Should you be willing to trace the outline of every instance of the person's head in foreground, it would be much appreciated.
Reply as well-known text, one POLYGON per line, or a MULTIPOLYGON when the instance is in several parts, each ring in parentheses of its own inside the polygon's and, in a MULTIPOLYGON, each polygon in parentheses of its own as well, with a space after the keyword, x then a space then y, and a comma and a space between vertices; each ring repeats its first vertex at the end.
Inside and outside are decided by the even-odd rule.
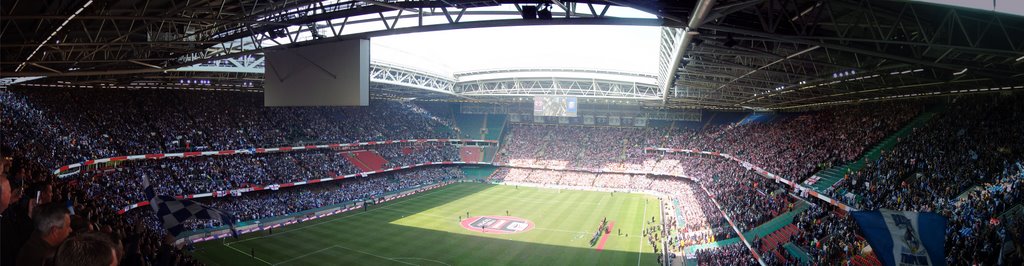
POLYGON ((116 245, 107 235, 97 232, 89 232, 69 238, 63 243, 59 247, 54 257, 54 266, 115 266, 119 264, 119 258, 116 245))

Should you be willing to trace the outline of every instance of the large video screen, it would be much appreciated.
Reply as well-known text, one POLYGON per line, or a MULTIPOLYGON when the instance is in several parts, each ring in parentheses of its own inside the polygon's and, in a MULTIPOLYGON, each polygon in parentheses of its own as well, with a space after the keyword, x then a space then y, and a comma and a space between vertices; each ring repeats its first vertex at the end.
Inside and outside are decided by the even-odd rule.
POLYGON ((577 97, 548 97, 538 96, 534 98, 534 116, 552 116, 573 117, 577 116, 577 97))
POLYGON ((357 39, 266 52, 266 65, 264 75, 264 106, 369 106, 369 86, 370 74, 369 70, 370 60, 369 41, 357 39))

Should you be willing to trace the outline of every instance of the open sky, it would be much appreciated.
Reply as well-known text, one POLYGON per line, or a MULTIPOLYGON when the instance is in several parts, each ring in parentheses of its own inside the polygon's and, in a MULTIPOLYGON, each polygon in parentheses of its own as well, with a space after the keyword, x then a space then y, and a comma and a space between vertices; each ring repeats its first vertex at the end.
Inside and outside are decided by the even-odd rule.
POLYGON ((378 37, 371 39, 371 60, 399 64, 442 74, 481 70, 523 68, 556 68, 612 70, 636 73, 655 74, 657 70, 660 32, 660 27, 622 26, 592 26, 567 25, 563 26, 528 26, 451 30, 378 37))

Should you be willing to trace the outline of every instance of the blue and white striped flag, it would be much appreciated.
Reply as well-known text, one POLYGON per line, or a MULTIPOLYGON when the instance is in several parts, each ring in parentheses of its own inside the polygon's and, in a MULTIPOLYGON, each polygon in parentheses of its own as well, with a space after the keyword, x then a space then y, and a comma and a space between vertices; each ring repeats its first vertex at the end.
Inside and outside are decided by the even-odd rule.
POLYGON ((883 209, 876 211, 859 211, 851 213, 859 225, 865 237, 883 265, 935 265, 942 266, 946 265, 944 249, 946 223, 947 219, 939 214, 931 213, 896 211, 883 209))

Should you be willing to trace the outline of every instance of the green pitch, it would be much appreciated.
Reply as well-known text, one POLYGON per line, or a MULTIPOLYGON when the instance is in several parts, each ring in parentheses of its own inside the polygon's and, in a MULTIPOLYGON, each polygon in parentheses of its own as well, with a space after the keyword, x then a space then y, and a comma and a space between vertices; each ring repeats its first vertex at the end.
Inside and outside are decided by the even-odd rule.
POLYGON ((244 235, 241 240, 214 241, 198 244, 192 255, 209 265, 525 265, 657 265, 657 258, 642 231, 653 218, 660 224, 660 203, 656 197, 638 194, 561 190, 467 183, 459 183, 368 208, 368 212, 360 210, 277 229, 271 235, 261 232, 244 235), (507 210, 510 216, 531 220, 535 227, 525 232, 513 234, 497 234, 477 232, 463 228, 457 219, 469 212, 471 216, 505 216, 507 210), (614 224, 602 251, 592 247, 590 241, 604 217, 614 224), (249 257, 254 250, 256 258, 249 257))

